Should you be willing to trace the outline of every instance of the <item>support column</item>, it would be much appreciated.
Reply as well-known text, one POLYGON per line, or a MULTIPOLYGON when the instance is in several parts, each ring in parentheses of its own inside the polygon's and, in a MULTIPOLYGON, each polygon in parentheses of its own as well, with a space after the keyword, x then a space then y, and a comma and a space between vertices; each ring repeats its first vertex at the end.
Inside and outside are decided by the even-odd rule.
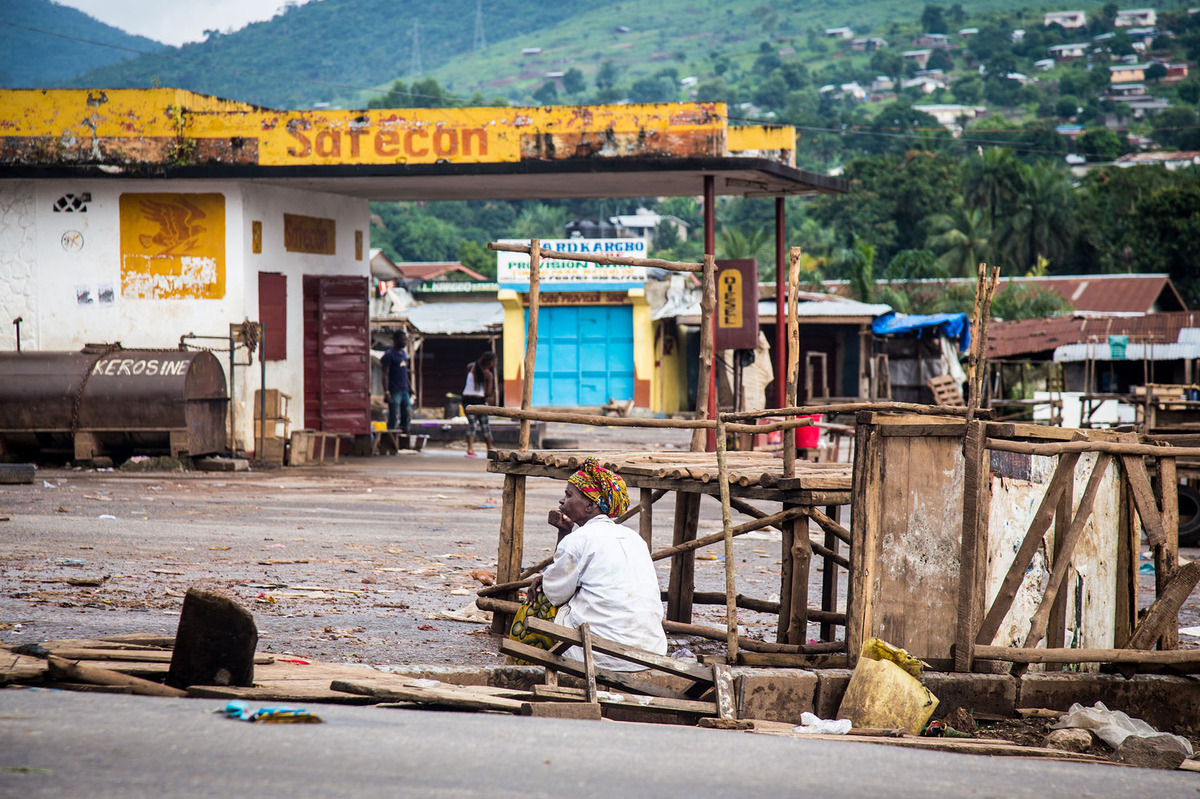
POLYGON ((776 270, 776 320, 775 343, 775 365, 776 407, 781 408, 786 406, 786 290, 786 263, 785 198, 781 196, 775 198, 776 270))
MULTIPOLYGON (((517 581, 522 573, 523 543, 523 527, 525 511, 525 476, 505 474, 502 492, 502 512, 498 548, 497 575, 496 579, 498 583, 517 581)), ((495 611, 493 617, 492 632, 499 635, 507 635, 512 620, 510 615, 495 611)), ((517 599, 517 591, 511 591, 497 598, 512 601, 517 599)))
MULTIPOLYGON (((828 612, 837 612, 837 599, 838 565, 835 561, 825 557, 823 561, 821 610, 828 612)), ((832 622, 823 620, 820 625, 820 640, 825 641, 833 641, 835 637, 835 626, 832 622)), ((835 553, 839 553, 840 539, 826 530, 824 537, 824 544, 827 549, 835 553)), ((839 506, 831 505, 826 507, 825 512, 829 518, 837 521, 839 506)))
MULTIPOLYGON (((672 556, 668 588, 668 604, 666 614, 668 620, 690 623, 692 619, 695 549, 672 556)), ((695 493, 688 493, 677 491, 675 495, 675 507, 674 530, 672 544, 677 545, 696 539, 701 494, 695 493)))
MULTIPOLYGON (((715 256, 715 177, 707 174, 704 178, 704 233, 705 255, 715 256)), ((710 372, 708 398, 708 419, 715 419, 717 412, 717 396, 715 366, 715 357, 709 366, 710 372)), ((706 436, 706 451, 715 452, 716 430, 708 430, 706 436)))
POLYGON ((787 644, 804 644, 807 640, 808 601, 808 583, 812 553, 811 542, 809 536, 809 520, 807 516, 801 516, 790 523, 793 529, 791 557, 792 565, 792 582, 787 639, 787 644))

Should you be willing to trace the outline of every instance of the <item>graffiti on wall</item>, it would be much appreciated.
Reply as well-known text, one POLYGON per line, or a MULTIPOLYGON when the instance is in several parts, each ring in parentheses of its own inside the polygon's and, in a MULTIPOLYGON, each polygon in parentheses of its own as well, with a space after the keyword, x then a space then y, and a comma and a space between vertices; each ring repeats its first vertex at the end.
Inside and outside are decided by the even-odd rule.
POLYGON ((139 299, 222 299, 225 293, 225 198, 219 193, 125 193, 120 196, 121 292, 123 297, 139 299))

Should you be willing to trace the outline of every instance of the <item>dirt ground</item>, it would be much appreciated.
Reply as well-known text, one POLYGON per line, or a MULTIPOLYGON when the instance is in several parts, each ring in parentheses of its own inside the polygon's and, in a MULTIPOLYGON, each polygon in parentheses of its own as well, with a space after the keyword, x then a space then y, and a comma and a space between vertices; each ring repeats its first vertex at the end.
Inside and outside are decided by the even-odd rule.
MULTIPOLYGON (((226 592, 251 609, 260 629, 260 651, 347 662, 484 665, 502 662, 486 626, 437 617, 470 604, 478 587, 470 571, 495 568, 502 477, 486 472, 486 459, 466 459, 461 444, 390 456, 349 459, 340 464, 242 473, 133 473, 62 468, 41 468, 33 485, 0 487, 0 643, 13 644, 138 632, 173 635, 184 592, 192 586, 226 592)), ((762 599, 779 599, 780 534, 762 530, 735 540, 738 591, 762 599)), ((596 449, 687 449, 687 432, 576 428, 548 430, 547 436, 571 438, 596 449)), ((560 481, 532 479, 528 482, 525 563, 535 562, 551 552, 555 533, 544 520, 564 489, 560 481)), ((724 565, 720 546, 701 550, 696 562, 697 591, 723 591, 724 565)), ((668 498, 654 507, 654 546, 669 544, 672 512, 668 498)), ((747 634, 773 641, 775 618, 744 611, 747 634)), ((701 506, 700 535, 720 530, 719 503, 706 499, 701 506)), ((695 622, 723 628, 723 606, 695 606, 695 622)), ((1181 627, 1200 625, 1200 602, 1194 594, 1181 615, 1181 627)), ((673 646, 713 652, 721 645, 673 637, 673 646)), ((1143 574, 1140 594, 1145 605, 1153 595, 1153 574, 1143 574)), ((818 596, 822 576, 819 557, 811 573, 811 595, 818 596)), ((668 564, 657 563, 661 586, 666 587, 668 564)), ((1200 638, 1183 636, 1184 645, 1200 645, 1200 638)), ((845 572, 841 573, 840 596, 844 608, 845 572)), ((1196 550, 1183 550, 1184 559, 1200 555, 1196 550)))
MULTIPOLYGON (((436 616, 470 604, 479 585, 469 575, 473 569, 495 569, 502 476, 486 472, 486 459, 466 459, 461 445, 390 456, 346 459, 342 464, 237 473, 154 473, 41 468, 33 485, 0 487, 0 641, 6 644, 140 632, 173 635, 184 593, 190 586, 225 591, 252 610, 259 626, 261 651, 327 660, 387 664, 417 663, 486 665, 502 661, 484 625, 442 619, 436 616)), ((736 539, 739 590, 755 597, 778 600, 780 557, 779 533, 765 530, 736 539)), ((556 533, 544 521, 563 491, 562 482, 536 479, 528 481, 525 562, 540 560, 552 551, 556 533)), ((583 436, 575 429, 556 432, 600 449, 687 449, 687 431, 653 431, 654 442, 644 441, 645 430, 596 429, 583 436)), ((700 552, 696 564, 697 590, 723 590, 724 564, 718 546, 700 552)), ((669 498, 655 506, 654 545, 670 543, 672 514, 669 498)), ((720 530, 719 503, 707 500, 701 506, 700 535, 720 530)), ((774 619, 747 611, 745 622, 750 635, 773 638, 774 619)), ((723 628, 723 606, 696 606, 695 621, 723 628)), ((679 644, 703 652, 710 647, 691 638, 679 644)), ((661 585, 667 585, 667 561, 657 563, 661 585)), ((813 568, 813 586, 820 586, 821 571, 813 568)))

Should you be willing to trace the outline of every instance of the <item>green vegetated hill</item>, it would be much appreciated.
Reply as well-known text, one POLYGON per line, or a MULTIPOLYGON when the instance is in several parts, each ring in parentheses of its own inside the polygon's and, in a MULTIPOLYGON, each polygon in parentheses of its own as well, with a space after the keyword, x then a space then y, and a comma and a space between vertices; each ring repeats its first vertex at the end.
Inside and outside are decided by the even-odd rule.
MULTIPOLYGON (((762 42, 796 50, 794 60, 813 56, 805 52, 810 31, 847 25, 864 35, 884 35, 896 23, 916 24, 921 6, 896 0, 832 0, 761 5, 751 0, 632 0, 617 3, 583 0, 559 4, 512 0, 446 0, 434 4, 389 0, 316 0, 301 6, 285 6, 274 19, 164 52, 182 62, 144 56, 87 73, 73 83, 82 86, 127 87, 157 83, 275 107, 303 107, 324 101, 347 108, 359 104, 397 79, 414 79, 414 32, 418 43, 420 72, 465 98, 480 90, 487 99, 499 96, 510 102, 530 102, 548 73, 578 69, 589 88, 606 61, 616 87, 654 76, 664 67, 675 67, 679 76, 715 76, 720 54, 737 69, 751 66, 762 42), (484 47, 476 48, 476 9, 481 11, 484 47), (540 53, 522 56, 527 48, 542 48, 540 53)), ((1018 7, 1016 0, 982 0, 966 4, 972 13, 1018 7)), ((835 57, 827 48, 817 55, 835 57)), ((575 100, 591 99, 577 91, 575 100)))
POLYGON ((97 20, 81 11, 46 0, 4 0, 0 5, 0 58, 0 87, 29 88, 52 86, 93 68, 121 61, 132 55, 128 50, 153 51, 162 49, 164 45, 144 37, 131 35, 97 20), (55 37, 39 31, 61 34, 55 37))

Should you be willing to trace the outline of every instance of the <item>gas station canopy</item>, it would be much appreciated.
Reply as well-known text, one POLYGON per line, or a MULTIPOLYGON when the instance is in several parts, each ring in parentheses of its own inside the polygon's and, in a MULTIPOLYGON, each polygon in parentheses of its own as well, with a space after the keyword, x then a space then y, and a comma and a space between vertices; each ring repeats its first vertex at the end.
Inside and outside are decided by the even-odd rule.
POLYGON ((9 177, 230 178, 377 200, 465 200, 693 196, 702 193, 703 178, 712 176, 716 194, 747 196, 798 196, 847 191, 845 181, 794 168, 795 129, 782 126, 729 127, 724 103, 587 106, 580 107, 327 110, 275 111, 176 89, 114 90, 0 90, 0 165, 9 177))

